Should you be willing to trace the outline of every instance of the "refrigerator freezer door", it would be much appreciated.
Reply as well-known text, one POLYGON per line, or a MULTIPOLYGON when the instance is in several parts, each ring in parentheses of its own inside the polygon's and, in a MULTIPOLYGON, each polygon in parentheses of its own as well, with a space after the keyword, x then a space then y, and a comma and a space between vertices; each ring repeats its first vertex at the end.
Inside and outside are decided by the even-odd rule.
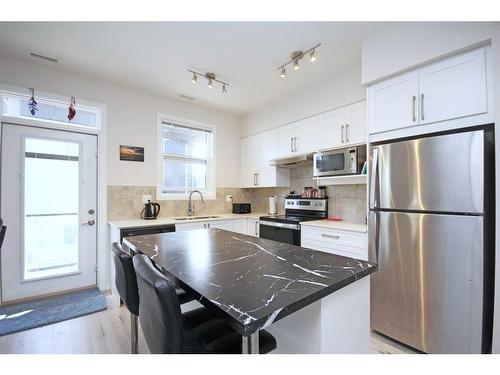
POLYGON ((477 216, 403 213, 371 211, 370 220, 377 215, 378 243, 370 242, 371 247, 378 245, 378 251, 371 250, 378 255, 378 271, 371 276, 371 328, 419 350, 430 353, 481 353, 482 329, 483 263, 483 217, 477 216))
POLYGON ((484 130, 470 132, 428 137, 374 146, 370 147, 370 208, 431 211, 436 212, 483 213, 484 153, 484 130))

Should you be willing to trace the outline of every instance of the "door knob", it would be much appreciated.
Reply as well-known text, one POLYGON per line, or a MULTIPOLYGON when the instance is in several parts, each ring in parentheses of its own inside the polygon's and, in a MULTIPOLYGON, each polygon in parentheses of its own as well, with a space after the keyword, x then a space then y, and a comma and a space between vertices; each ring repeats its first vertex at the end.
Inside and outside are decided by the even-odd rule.
POLYGON ((83 223, 81 224, 83 225, 87 225, 91 226, 95 224, 95 220, 91 220, 93 219, 89 220, 87 221, 89 222, 83 223))

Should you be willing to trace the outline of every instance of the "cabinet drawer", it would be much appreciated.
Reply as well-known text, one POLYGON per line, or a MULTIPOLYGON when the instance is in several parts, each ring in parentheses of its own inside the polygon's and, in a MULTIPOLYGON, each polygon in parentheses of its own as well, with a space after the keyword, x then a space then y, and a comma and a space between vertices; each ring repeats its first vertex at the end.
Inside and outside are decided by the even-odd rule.
POLYGON ((363 233, 339 230, 319 228, 303 227, 301 229, 301 236, 302 240, 307 240, 318 241, 322 243, 334 245, 340 245, 357 248, 366 249, 367 247, 367 234, 363 233))
POLYGON ((367 249, 352 247, 340 244, 317 241, 306 239, 301 239, 301 246, 307 248, 315 250, 323 251, 328 253, 362 260, 368 260, 368 253, 367 249))

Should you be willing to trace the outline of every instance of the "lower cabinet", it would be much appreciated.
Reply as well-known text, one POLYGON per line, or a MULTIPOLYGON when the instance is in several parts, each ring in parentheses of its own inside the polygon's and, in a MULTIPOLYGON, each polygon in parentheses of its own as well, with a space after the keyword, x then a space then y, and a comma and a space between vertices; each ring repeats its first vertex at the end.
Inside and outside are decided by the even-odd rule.
POLYGON ((368 260, 367 232, 358 232, 316 227, 308 227, 302 224, 301 229, 301 246, 312 249, 327 252, 333 254, 364 260, 368 260))
POLYGON ((247 218, 247 229, 246 234, 250 236, 259 237, 259 220, 257 219, 253 219, 249 218, 248 220, 247 218))
POLYGON ((259 219, 243 218, 241 219, 215 220, 198 222, 184 223, 180 223, 175 225, 177 231, 185 231, 190 230, 201 229, 216 228, 257 237, 259 236, 259 219))

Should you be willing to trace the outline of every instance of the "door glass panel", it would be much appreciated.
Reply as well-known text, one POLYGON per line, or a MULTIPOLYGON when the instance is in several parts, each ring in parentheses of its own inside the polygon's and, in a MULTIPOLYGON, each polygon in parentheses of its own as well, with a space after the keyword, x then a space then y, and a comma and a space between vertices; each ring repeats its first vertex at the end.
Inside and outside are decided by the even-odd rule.
POLYGON ((79 143, 36 138, 25 138, 24 170, 24 280, 28 280, 46 277, 51 277, 78 271, 79 247, 78 235, 79 211, 79 158, 80 148, 79 143))

